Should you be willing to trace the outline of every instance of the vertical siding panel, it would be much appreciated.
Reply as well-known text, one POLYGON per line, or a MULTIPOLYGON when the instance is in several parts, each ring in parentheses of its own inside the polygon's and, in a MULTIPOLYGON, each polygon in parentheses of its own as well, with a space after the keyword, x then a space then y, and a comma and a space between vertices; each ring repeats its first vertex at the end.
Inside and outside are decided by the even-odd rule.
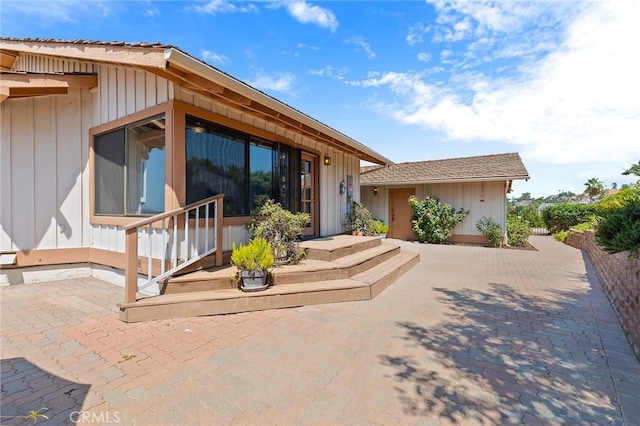
POLYGON ((77 247, 82 245, 82 204, 81 183, 82 161, 81 156, 82 151, 80 89, 74 89, 66 96, 57 96, 57 124, 56 128, 57 148, 57 158, 58 180, 57 184, 58 204, 58 222, 65 230, 59 234, 58 247, 77 247))
POLYGON ((32 118, 33 114, 33 99, 13 100, 11 135, 10 139, 12 143, 11 152, 11 169, 12 176, 11 180, 14 189, 11 201, 12 226, 10 233, 13 239, 15 249, 28 250, 35 248, 34 229, 34 168, 33 159, 34 139, 32 118))
POLYGON ((99 97, 100 104, 99 119, 97 124, 101 124, 105 123, 109 121, 109 117, 108 113, 109 109, 109 75, 107 66, 101 65, 99 73, 99 97))
POLYGON ((136 73, 135 90, 135 101, 136 111, 143 110, 145 108, 146 94, 145 95, 146 87, 146 73, 140 70, 136 70, 135 75, 136 73))
POLYGON ((56 144, 55 137, 56 131, 55 96, 46 96, 34 99, 34 149, 33 153, 34 159, 34 194, 35 236, 37 248, 55 248, 57 242, 56 215, 57 211, 56 198, 56 144))
POLYGON ((108 92, 107 96, 108 108, 107 120, 112 121, 118 118, 118 93, 117 74, 117 70, 113 67, 107 67, 108 79, 108 92))
POLYGON ((116 67, 116 79, 117 97, 116 102, 117 118, 123 117, 127 115, 127 95, 128 91, 126 75, 125 69, 121 67, 116 67))
POLYGON ((128 115, 134 113, 136 110, 135 102, 136 94, 136 75, 134 69, 126 69, 125 75, 126 83, 126 91, 125 114, 128 115))
POLYGON ((145 107, 150 107, 156 105, 157 96, 156 93, 156 80, 157 80, 155 76, 147 72, 146 77, 146 87, 145 92, 146 98, 145 103, 145 107))
POLYGON ((0 104, 0 250, 9 250, 13 249, 12 241, 10 236, 12 233, 12 214, 11 210, 12 204, 12 189, 13 185, 11 173, 12 169, 11 164, 11 147, 12 141, 10 132, 12 119, 11 108, 8 107, 6 101, 0 104))
POLYGON ((168 99, 168 87, 167 89, 168 82, 166 79, 159 77, 156 78, 157 82, 157 98, 156 102, 159 104, 160 103, 166 102, 168 99))
POLYGON ((93 104, 92 99, 93 97, 89 90, 83 89, 81 92, 81 132, 80 136, 81 142, 81 189, 82 223, 81 227, 82 231, 82 238, 81 245, 85 247, 91 245, 90 220, 90 182, 89 151, 90 146, 89 135, 89 131, 92 126, 92 108, 93 104))

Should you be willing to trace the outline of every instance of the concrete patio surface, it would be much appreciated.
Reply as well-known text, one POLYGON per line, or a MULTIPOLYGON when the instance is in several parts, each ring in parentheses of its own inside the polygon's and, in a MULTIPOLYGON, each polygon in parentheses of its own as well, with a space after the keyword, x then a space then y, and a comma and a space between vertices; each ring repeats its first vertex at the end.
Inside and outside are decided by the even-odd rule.
POLYGON ((579 251, 541 235, 529 239, 539 251, 402 243, 403 250, 421 252, 421 262, 373 300, 219 316, 129 324, 119 322, 115 304, 123 299, 124 289, 91 278, 1 287, 1 424, 33 424, 35 420, 18 417, 40 409, 50 419, 36 418, 37 424, 244 425, 277 425, 300 424, 337 425, 457 424, 462 425, 524 424, 531 425, 640 425, 640 362, 635 358, 587 257, 579 251))

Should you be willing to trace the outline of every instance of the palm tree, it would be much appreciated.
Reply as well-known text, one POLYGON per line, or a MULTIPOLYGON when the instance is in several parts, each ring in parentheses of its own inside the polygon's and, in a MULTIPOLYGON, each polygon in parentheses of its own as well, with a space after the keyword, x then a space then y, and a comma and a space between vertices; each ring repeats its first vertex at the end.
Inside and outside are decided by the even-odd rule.
POLYGON ((632 165, 629 169, 622 173, 622 175, 628 175, 633 174, 637 176, 640 176, 640 161, 636 162, 638 163, 632 165))
POLYGON ((593 203, 593 197, 601 193, 604 189, 604 185, 599 179, 595 178, 590 178, 584 185, 586 186, 585 193, 589 195, 590 199, 590 203, 593 203))

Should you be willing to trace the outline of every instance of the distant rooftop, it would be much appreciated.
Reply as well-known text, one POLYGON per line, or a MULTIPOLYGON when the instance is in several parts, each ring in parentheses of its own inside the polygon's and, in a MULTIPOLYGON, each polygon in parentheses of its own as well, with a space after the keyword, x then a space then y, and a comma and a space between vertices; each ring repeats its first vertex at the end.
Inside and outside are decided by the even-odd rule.
POLYGON ((360 185, 382 185, 416 183, 431 183, 477 181, 523 180, 531 178, 518 153, 499 154, 427 161, 398 163, 387 166, 370 166, 361 168, 360 185))

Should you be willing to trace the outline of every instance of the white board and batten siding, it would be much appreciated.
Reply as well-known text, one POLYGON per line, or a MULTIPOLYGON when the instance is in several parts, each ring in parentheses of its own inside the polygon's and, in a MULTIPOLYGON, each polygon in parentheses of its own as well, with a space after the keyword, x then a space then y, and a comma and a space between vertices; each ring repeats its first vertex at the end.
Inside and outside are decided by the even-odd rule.
POLYGON ((168 100, 173 96, 173 84, 152 74, 140 70, 23 53, 16 62, 15 71, 39 73, 66 72, 98 73, 98 90, 70 89, 68 95, 60 95, 8 100, 0 104, 1 131, 0 136, 0 250, 8 251, 92 246, 123 251, 124 247, 116 227, 92 227, 89 222, 89 129, 94 127, 145 109, 168 100))
MULTIPOLYGON (((320 232, 322 236, 343 232, 346 209, 346 195, 338 193, 340 182, 350 175, 354 178, 354 197, 359 199, 358 184, 359 160, 353 156, 336 151, 324 145, 260 119, 192 93, 148 72, 137 69, 28 54, 23 54, 16 63, 16 71, 33 72, 93 72, 98 74, 98 89, 90 91, 86 89, 70 89, 69 94, 8 100, 0 104, 0 201, 0 250, 9 251, 88 246, 122 252, 124 248, 124 234, 117 226, 93 225, 89 224, 89 130, 94 127, 165 102, 174 98, 196 106, 277 134, 318 155, 320 232), (332 158, 332 166, 323 166, 324 155, 332 158)), ((230 250, 232 242, 243 242, 246 238, 244 227, 230 227, 223 231, 223 250, 230 250)))
POLYGON ((2 205, 0 213, 2 250, 24 250, 54 248, 79 247, 86 245, 89 240, 86 226, 88 222, 88 199, 83 189, 84 178, 88 179, 88 134, 91 123, 83 112, 89 111, 89 96, 86 90, 70 89, 69 94, 62 96, 49 96, 9 100, 0 104, 0 113, 2 117, 2 129, 0 156, 0 168, 2 172, 0 186, 2 205))
POLYGON ((483 182, 446 183, 415 185, 404 185, 384 187, 378 187, 378 194, 374 195, 373 186, 362 187, 362 202, 371 212, 373 217, 383 220, 387 225, 389 221, 389 188, 414 188, 416 196, 421 200, 428 196, 437 197, 442 203, 447 203, 456 209, 462 208, 471 212, 454 230, 454 235, 482 235, 476 228, 476 223, 483 217, 490 217, 499 224, 504 231, 506 227, 506 198, 504 181, 483 182))

